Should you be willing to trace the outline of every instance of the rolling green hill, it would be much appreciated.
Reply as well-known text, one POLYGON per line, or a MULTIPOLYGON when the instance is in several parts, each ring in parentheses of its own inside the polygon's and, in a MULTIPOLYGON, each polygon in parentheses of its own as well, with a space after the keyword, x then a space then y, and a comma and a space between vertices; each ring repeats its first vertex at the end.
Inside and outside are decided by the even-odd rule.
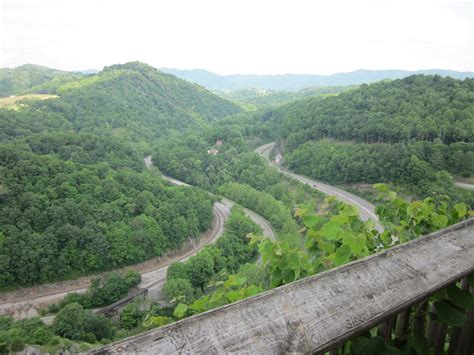
POLYGON ((411 139, 432 141, 437 138, 446 144, 461 141, 474 141, 474 79, 457 80, 438 76, 428 76, 418 75, 399 80, 381 82, 369 85, 363 85, 359 88, 327 99, 315 98, 299 101, 282 108, 277 112, 280 135, 290 142, 290 146, 297 145, 309 140, 328 138, 343 140, 353 140, 365 143, 386 143, 403 142, 411 139))
POLYGON ((347 90, 351 88, 350 86, 329 86, 325 87, 319 87, 303 89, 298 91, 279 91, 260 89, 246 89, 228 92, 224 91, 215 91, 220 96, 236 103, 248 110, 253 110, 268 107, 274 107, 294 101, 302 99, 306 97, 311 97, 333 95, 347 90))
POLYGON ((102 72, 73 81, 68 82, 57 88, 56 92, 61 98, 52 101, 39 103, 36 108, 53 112, 61 112, 72 124, 76 130, 106 134, 137 140, 151 141, 165 134, 171 130, 181 131, 190 128, 196 128, 206 123, 240 111, 236 105, 213 94, 198 85, 192 84, 168 74, 164 74, 147 65, 136 62, 106 67, 102 72))
POLYGON ((7 96, 21 94, 35 86, 43 84, 48 81, 49 81, 58 76, 66 74, 65 72, 37 65, 30 64, 26 64, 12 69, 5 68, 0 70, 0 97, 5 97, 7 96))
POLYGON ((0 145, 0 289, 36 284, 70 278, 141 262, 161 255, 167 251, 176 249, 189 239, 197 236, 209 228, 212 218, 212 199, 205 193, 196 189, 170 186, 167 182, 145 170, 142 163, 142 156, 137 149, 116 139, 76 133, 55 133, 44 135, 35 135, 18 142, 0 145))
POLYGON ((203 88, 159 71, 147 65, 138 62, 106 67, 103 71, 93 75, 83 76, 59 76, 32 88, 28 91, 39 93, 50 93, 60 96, 52 100, 47 100, 36 102, 31 101, 23 105, 21 110, 15 112, 0 110, 0 122, 3 140, 39 132, 62 129, 113 136, 149 143, 171 131, 182 131, 192 128, 197 128, 231 114, 239 113, 241 109, 236 105, 211 93, 203 88))
MULTIPOLYGON (((283 141, 286 149, 285 158, 289 167, 303 174, 334 183, 367 183, 386 182, 404 185, 417 195, 429 195, 434 192, 449 195, 457 199, 470 195, 468 191, 455 191, 450 174, 468 177, 474 175, 474 79, 459 80, 437 76, 417 75, 398 80, 375 83, 329 97, 304 99, 261 114, 261 121, 273 138, 283 141)), ((472 205, 474 199, 467 197, 472 205)))
POLYGON ((14 108, 0 108, 0 283, 0 289, 47 282, 108 270, 150 259, 180 247, 184 243, 210 227, 213 201, 206 193, 192 187, 173 187, 160 178, 145 170, 143 162, 144 145, 151 143, 171 131, 182 131, 203 126, 240 110, 236 105, 217 96, 194 84, 189 83, 141 63, 129 63, 105 68, 101 73, 85 76, 53 77, 48 81, 31 81, 23 86, 32 92, 50 92, 58 96, 48 100, 23 100, 14 108))

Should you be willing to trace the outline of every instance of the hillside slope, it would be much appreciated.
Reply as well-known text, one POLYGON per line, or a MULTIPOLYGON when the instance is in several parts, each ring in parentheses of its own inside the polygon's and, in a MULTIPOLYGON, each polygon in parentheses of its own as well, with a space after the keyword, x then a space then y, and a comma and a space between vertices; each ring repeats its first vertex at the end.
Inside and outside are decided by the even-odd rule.
POLYGON ((16 287, 67 279, 137 263, 157 257, 170 250, 176 250, 188 240, 194 238, 209 228, 212 218, 212 197, 197 189, 171 186, 159 177, 143 170, 142 156, 136 148, 116 139, 76 133, 55 133, 44 135, 36 135, 20 142, 0 145, 0 276, 0 289, 16 287))
POLYGON ((106 68, 98 74, 85 77, 78 80, 68 82, 56 89, 59 99, 40 103, 35 107, 40 109, 64 114, 76 130, 106 134, 137 140, 144 140, 149 142, 171 130, 181 130, 198 127, 203 124, 240 111, 236 105, 213 94, 201 87, 187 82, 168 74, 164 74, 145 64, 135 62, 122 65, 114 65, 106 68))
POLYGON ((240 110, 237 106, 199 87, 140 63, 110 66, 96 75, 77 76, 72 80, 58 80, 57 76, 42 83, 28 83, 35 86, 32 90, 53 90, 59 97, 49 100, 24 101, 17 110, 0 109, 0 261, 0 289, 41 283, 98 272, 144 261, 180 247, 183 243, 207 230, 211 223, 213 199, 207 194, 192 187, 173 187, 157 176, 143 170, 144 143, 151 143, 170 132, 200 127, 240 110))
POLYGON ((13 69, 6 68, 0 69, 0 97, 20 94, 35 86, 40 85, 60 75, 66 74, 66 72, 37 65, 29 64, 24 64, 26 65, 19 66, 13 69))
POLYGON ((427 76, 419 75, 389 82, 381 82, 369 85, 363 85, 359 88, 325 99, 311 98, 285 106, 275 112, 277 125, 280 129, 280 135, 297 145, 309 140, 325 138, 333 138, 341 140, 354 140, 365 143, 387 143, 404 142, 411 139, 432 141, 437 138, 446 144, 462 141, 467 142, 474 140, 474 79, 457 80, 438 76, 427 76))
POLYGON ((288 166, 298 172, 330 183, 371 183, 386 182, 402 185, 418 196, 427 196, 433 193, 446 194, 457 200, 463 200, 473 205, 474 195, 464 191, 456 191, 450 174, 468 177, 474 175, 474 79, 457 80, 450 78, 418 75, 398 80, 367 85, 328 98, 310 98, 292 103, 273 110, 269 110, 260 116, 262 124, 274 138, 283 141, 286 149, 285 159, 288 166))

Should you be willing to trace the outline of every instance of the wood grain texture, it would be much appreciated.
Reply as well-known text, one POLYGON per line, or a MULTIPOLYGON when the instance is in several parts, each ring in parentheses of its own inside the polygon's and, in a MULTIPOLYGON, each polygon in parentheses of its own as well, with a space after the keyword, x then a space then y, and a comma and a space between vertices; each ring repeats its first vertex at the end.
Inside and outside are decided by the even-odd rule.
POLYGON ((217 353, 240 352, 259 354, 297 352, 305 353, 325 351, 376 325, 428 296, 432 293, 474 272, 474 220, 470 219, 432 234, 329 271, 281 287, 242 301, 191 317, 164 327, 141 334, 93 351, 92 353, 138 352, 143 353, 217 353))

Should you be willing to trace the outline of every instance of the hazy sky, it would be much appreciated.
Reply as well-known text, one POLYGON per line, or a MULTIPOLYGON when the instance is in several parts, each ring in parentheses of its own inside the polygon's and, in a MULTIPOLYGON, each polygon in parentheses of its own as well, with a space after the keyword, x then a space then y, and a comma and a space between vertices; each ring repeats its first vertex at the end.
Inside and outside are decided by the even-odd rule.
POLYGON ((389 2, 293 0, 282 1, 244 0, 0 0, 0 67, 12 67, 26 63, 33 63, 66 70, 101 68, 106 65, 136 60, 145 62, 156 67, 171 67, 184 69, 201 68, 224 74, 239 73, 275 74, 284 73, 308 73, 323 74, 360 69, 430 69, 434 68, 473 71, 473 2, 453 2, 401 1, 389 2))

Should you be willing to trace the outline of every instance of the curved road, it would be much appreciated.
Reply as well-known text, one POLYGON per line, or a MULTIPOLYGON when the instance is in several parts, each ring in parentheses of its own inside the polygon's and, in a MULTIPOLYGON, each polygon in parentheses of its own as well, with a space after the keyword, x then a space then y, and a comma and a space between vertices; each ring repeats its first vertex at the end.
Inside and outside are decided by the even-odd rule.
MULTIPOLYGON (((151 295, 160 298, 160 290, 166 280, 166 275, 168 267, 171 263, 178 261, 184 261, 195 254, 205 246, 214 242, 223 235, 225 222, 230 214, 230 210, 235 204, 234 202, 224 198, 221 203, 217 201, 214 205, 214 220, 212 229, 208 231, 199 239, 199 243, 190 250, 180 255, 165 259, 156 266, 148 271, 142 273, 142 280, 139 286, 141 288, 148 288, 151 295)), ((30 295, 22 298, 8 299, 0 302, 0 314, 14 314, 15 318, 24 318, 37 315, 37 308, 56 302, 63 298, 68 294, 72 292, 84 293, 88 287, 80 286, 72 286, 70 285, 60 291, 55 290, 42 292, 40 295, 32 291, 30 295)), ((252 211, 244 208, 244 213, 263 229, 263 235, 273 240, 276 240, 276 234, 269 222, 259 215, 252 211)), ((191 186, 185 183, 164 175, 162 177, 167 180, 176 185, 183 186, 191 186)), ((151 156, 147 156, 143 159, 148 170, 153 168, 151 156)), ((51 322, 54 316, 42 318, 46 322, 51 322)))
POLYGON ((339 200, 352 205, 358 208, 361 219, 366 220, 370 219, 374 221, 378 230, 380 231, 384 229, 379 222, 378 216, 375 213, 375 206, 369 202, 361 198, 342 189, 293 173, 286 169, 281 167, 277 164, 270 162, 269 155, 275 144, 276 143, 272 142, 261 146, 256 149, 256 153, 262 156, 270 163, 271 163, 278 168, 280 172, 288 176, 312 187, 330 196, 334 196, 339 200))
MULTIPOLYGON (((147 273, 146 275, 142 275, 142 282, 139 287, 148 288, 148 293, 151 298, 155 300, 162 300, 163 298, 161 292, 162 287, 166 281, 166 276, 168 265, 151 273, 147 273)), ((276 234, 270 223, 262 217, 249 209, 243 208, 245 214, 262 228, 262 234, 269 239, 276 240, 276 234)), ((230 210, 236 203, 226 198, 222 198, 222 203, 216 203, 217 205, 221 205, 227 209, 227 213, 226 220, 230 212, 230 210)), ((182 186, 192 186, 188 184, 163 174, 160 176, 175 185, 182 186)), ((146 156, 144 159, 145 166, 149 169, 153 169, 152 156, 146 156)), ((223 223, 222 225, 222 230, 219 235, 206 243, 205 245, 215 242, 223 233, 223 223)), ((197 252, 182 257, 179 261, 184 261, 197 252)))
MULTIPOLYGON (((180 255, 167 258, 151 269, 142 273, 142 281, 139 287, 145 288, 150 286, 152 281, 156 281, 166 277, 166 271, 169 265, 176 261, 183 261, 196 253, 206 245, 214 242, 223 235, 224 228, 224 224, 230 213, 230 207, 218 202, 214 204, 214 219, 212 228, 201 236, 198 243, 191 249, 180 255)), ((68 293, 75 292, 82 293, 86 291, 87 287, 80 286, 78 287, 68 287, 67 289, 60 291, 45 292, 39 295, 23 299, 10 300, 0 304, 0 314, 4 314, 13 313, 16 319, 30 317, 37 315, 37 307, 41 307, 56 302, 65 297, 68 293)), ((46 317, 46 320, 51 317, 46 317)))
MULTIPOLYGON (((243 207, 244 213, 258 225, 262 228, 262 235, 272 240, 276 240, 276 233, 270 223, 265 219, 261 216, 251 210, 243 207)), ((162 174, 161 177, 167 180, 173 184, 181 186, 191 186, 191 185, 162 174)), ((144 163, 148 169, 152 169, 153 167, 152 157, 147 155, 144 159, 144 163)), ((235 202, 225 198, 222 198, 222 203, 229 208, 232 208, 236 204, 235 202)))
POLYGON ((466 189, 470 190, 474 190, 474 185, 466 183, 460 182, 454 182, 455 186, 466 189))

